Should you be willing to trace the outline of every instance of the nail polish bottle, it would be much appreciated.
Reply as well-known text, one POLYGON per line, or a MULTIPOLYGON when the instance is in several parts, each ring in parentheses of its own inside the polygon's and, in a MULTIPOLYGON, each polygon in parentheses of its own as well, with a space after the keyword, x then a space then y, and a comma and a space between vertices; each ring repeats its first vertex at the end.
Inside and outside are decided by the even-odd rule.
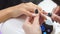
MULTIPOLYGON (((51 13, 47 13, 49 14, 44 16, 48 19, 46 20, 45 21, 41 26, 41 28, 42 34, 51 34, 51 33, 53 30, 53 22, 51 18, 50 18, 52 14, 51 13)), ((35 13, 36 14, 38 14, 38 10, 36 8, 35 13)))
POLYGON ((53 30, 53 22, 51 18, 50 19, 51 15, 49 12, 47 16, 46 15, 44 16, 48 19, 46 20, 45 21, 41 26, 42 34, 51 34, 51 33, 53 30))

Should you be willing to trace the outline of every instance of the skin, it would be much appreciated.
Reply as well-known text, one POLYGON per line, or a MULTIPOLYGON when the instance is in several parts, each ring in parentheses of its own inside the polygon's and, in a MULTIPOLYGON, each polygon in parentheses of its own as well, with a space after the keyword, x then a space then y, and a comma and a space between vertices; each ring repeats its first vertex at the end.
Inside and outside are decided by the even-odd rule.
POLYGON ((43 13, 41 7, 39 7, 31 2, 27 3, 22 3, 18 5, 11 7, 1 10, 0 11, 0 22, 3 22, 10 18, 15 18, 20 16, 24 14, 25 15, 31 17, 35 15, 34 12, 37 8, 39 12, 42 13, 43 13))
POLYGON ((27 18, 23 26, 23 28, 26 33, 27 34, 41 34, 41 32, 40 23, 42 23, 42 22, 45 20, 41 18, 44 18, 42 14, 47 14, 44 12, 43 11, 41 8, 40 6, 40 8, 36 5, 30 2, 28 3, 24 3, 11 7, 1 10, 0 11, 0 22, 3 22, 10 18, 16 18, 24 14, 25 15, 30 18, 27 18), (37 15, 33 12, 37 9, 38 9, 39 13, 43 13, 38 15, 37 15), (31 19, 31 17, 34 17, 34 19, 31 19), (38 20, 41 19, 42 19, 43 20, 38 20), (29 21, 30 19, 31 21, 32 22, 29 21), (41 22, 38 21, 43 21, 41 22))
POLYGON ((52 13, 52 17, 51 18, 56 21, 60 23, 60 6, 57 6, 53 11, 52 13))
MULTIPOLYGON (((26 34, 42 34, 41 31, 41 30, 39 22, 39 15, 36 15, 34 18, 33 22, 31 24, 30 19, 32 17, 27 17, 27 18, 24 24, 23 23, 23 28, 26 34)), ((31 19, 31 21, 32 21, 32 20, 31 19)))

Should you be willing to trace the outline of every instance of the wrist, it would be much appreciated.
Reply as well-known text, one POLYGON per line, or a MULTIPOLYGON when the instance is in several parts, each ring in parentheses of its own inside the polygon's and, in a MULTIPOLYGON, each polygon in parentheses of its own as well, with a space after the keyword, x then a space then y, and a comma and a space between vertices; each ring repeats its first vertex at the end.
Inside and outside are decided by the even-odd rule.
POLYGON ((22 9, 17 7, 16 5, 13 9, 12 7, 13 10, 11 10, 11 17, 17 17, 21 15, 22 13, 22 9))
POLYGON ((11 18, 11 11, 7 9, 4 9, 0 11, 0 22, 3 22, 10 18, 11 18))

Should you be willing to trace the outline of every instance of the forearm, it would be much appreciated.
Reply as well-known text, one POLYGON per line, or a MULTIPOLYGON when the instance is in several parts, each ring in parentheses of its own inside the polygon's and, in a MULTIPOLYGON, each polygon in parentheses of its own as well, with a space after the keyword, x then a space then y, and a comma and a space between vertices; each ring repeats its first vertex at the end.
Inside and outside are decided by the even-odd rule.
POLYGON ((18 7, 14 6, 13 7, 5 8, 7 9, 0 10, 0 22, 2 22, 12 17, 12 12, 17 9, 14 9, 18 7))
POLYGON ((0 13, 0 22, 2 22, 6 20, 11 17, 11 12, 10 11, 12 10, 8 9, 3 9, 5 10, 1 10, 0 13))

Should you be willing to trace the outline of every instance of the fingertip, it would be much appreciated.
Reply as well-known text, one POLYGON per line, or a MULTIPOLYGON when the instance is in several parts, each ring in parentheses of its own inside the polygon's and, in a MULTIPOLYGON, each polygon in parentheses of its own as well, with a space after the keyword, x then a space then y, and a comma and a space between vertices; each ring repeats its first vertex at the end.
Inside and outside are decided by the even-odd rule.
POLYGON ((39 14, 37 14, 34 18, 33 24, 39 24, 39 14))
POLYGON ((26 22, 29 22, 29 17, 27 17, 26 20, 26 22))

